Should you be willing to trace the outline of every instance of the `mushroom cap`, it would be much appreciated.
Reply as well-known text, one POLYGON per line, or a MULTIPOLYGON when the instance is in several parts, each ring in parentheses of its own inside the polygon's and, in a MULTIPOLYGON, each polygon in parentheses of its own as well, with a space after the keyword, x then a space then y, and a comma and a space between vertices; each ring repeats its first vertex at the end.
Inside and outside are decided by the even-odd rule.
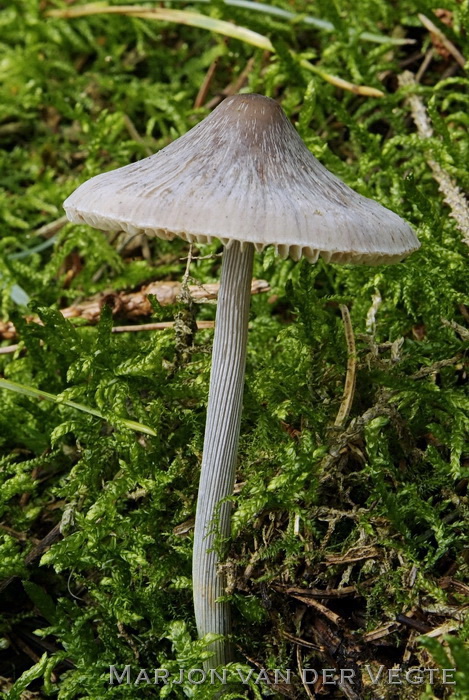
POLYGON ((80 186, 63 204, 68 218, 75 223, 86 223, 103 230, 123 230, 132 234, 143 233, 169 239, 177 236, 189 241, 208 242, 216 238, 227 244, 232 240, 253 243, 258 251, 273 244, 280 255, 298 260, 302 255, 314 263, 320 255, 329 262, 378 264, 397 262, 420 246, 412 229, 397 215, 376 202, 359 195, 326 169, 309 151, 279 105, 273 100, 257 94, 247 94, 228 97, 207 117, 187 133, 157 153, 140 161, 94 177, 80 186))

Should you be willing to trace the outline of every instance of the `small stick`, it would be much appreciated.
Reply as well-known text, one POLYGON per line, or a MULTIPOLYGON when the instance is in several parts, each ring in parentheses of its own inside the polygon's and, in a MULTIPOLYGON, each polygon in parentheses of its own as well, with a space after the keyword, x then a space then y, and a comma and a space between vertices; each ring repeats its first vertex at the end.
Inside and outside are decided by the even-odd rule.
MULTIPOLYGON (((450 207, 452 217, 456 222, 457 227, 463 234, 463 241, 469 246, 469 205, 463 193, 453 179, 436 160, 427 156, 427 162, 437 183, 446 203, 450 207)), ((408 94, 406 100, 410 106, 413 119, 419 135, 423 140, 433 137, 433 130, 424 105, 420 97, 415 94, 408 94)), ((416 86, 416 82, 413 74, 405 70, 398 78, 400 87, 416 86)))
POLYGON ((424 74, 431 62, 434 56, 434 49, 432 48, 427 51, 423 60, 416 74, 415 78, 416 82, 420 82, 424 74))
POLYGON ((323 645, 319 645, 308 641, 298 637, 285 631, 281 631, 281 636, 287 640, 295 644, 303 647, 320 651, 324 652, 327 648, 323 645))
POLYGON ((296 648, 297 663, 300 677, 307 696, 312 700, 315 700, 315 695, 311 691, 305 681, 304 670, 302 662, 302 657, 301 652, 299 644, 296 648))
POLYGON ((469 330, 454 321, 450 321, 446 319, 442 318, 441 321, 444 326, 452 328, 455 332, 459 334, 462 340, 469 340, 469 330))
POLYGON ((417 619, 412 618, 404 614, 401 613, 396 616, 396 621, 406 626, 416 630, 423 634, 429 632, 432 628, 430 625, 417 619))
POLYGON ((440 637, 444 635, 459 629, 461 626, 461 622, 449 620, 437 627, 432 629, 428 632, 427 632, 422 636, 433 638, 440 637))
MULTIPOLYGON (((30 564, 43 554, 52 544, 61 538, 62 534, 60 528, 62 523, 57 523, 52 529, 26 556, 24 562, 26 566, 30 564)), ((0 593, 17 577, 14 575, 0 582, 0 593)))
MULTIPOLYGON (((112 328, 111 332, 116 333, 163 330, 171 328, 176 324, 173 322, 157 322, 153 323, 130 325, 116 326, 112 328)), ((8 346, 0 347, 0 354, 11 354, 15 352, 20 348, 20 344, 14 344, 8 346)), ((213 321, 197 321, 197 330, 208 329, 212 329, 215 325, 213 321)))
POLYGON ((34 236, 40 236, 47 239, 53 236, 65 226, 69 221, 66 215, 59 218, 42 226, 34 232, 34 236))
POLYGON ((419 379, 430 375, 435 374, 444 367, 450 366, 459 363, 462 359, 462 355, 458 354, 450 358, 444 359, 436 362, 429 366, 424 367, 419 370, 412 375, 411 374, 411 379, 419 379))
POLYGON ((313 598, 305 596, 294 594, 289 594, 294 598, 300 601, 306 605, 314 608, 336 626, 340 626, 343 622, 343 618, 338 615, 322 604, 313 598))
MULTIPOLYGON (((221 93, 212 98, 205 106, 206 109, 210 110, 220 104, 224 98, 238 93, 245 83, 249 74, 252 70, 254 63, 254 57, 251 57, 238 77, 224 88, 221 93)), ((264 51, 264 55, 267 59, 270 52, 264 51)))
MULTIPOLYGON (((174 304, 181 291, 181 283, 170 281, 157 281, 149 284, 134 292, 119 292, 103 293, 59 311, 66 318, 81 318, 92 324, 99 321, 102 308, 105 303, 110 304, 114 315, 122 316, 131 319, 152 315, 152 306, 147 296, 155 295, 162 306, 174 304)), ((189 285, 188 289, 191 299, 199 303, 206 303, 217 298, 219 289, 219 283, 206 283, 208 284, 189 285)), ((122 326, 123 330, 117 330, 121 327, 114 327, 113 332, 122 332, 144 330, 156 330, 172 327, 172 322, 144 324, 138 326, 122 326)), ((0 340, 14 340, 17 336, 17 330, 11 322, 0 322, 0 340)), ((264 280, 252 280, 251 287, 251 295, 258 294, 271 290, 269 284, 264 280)), ((0 354, 7 354, 16 350, 14 346, 0 348, 0 354)), ((30 322, 41 323, 37 316, 27 316, 25 321, 30 322)), ((210 328, 210 325, 200 325, 199 328, 210 328)), ((211 322, 201 322, 202 324, 211 322)))
MULTIPOLYGON (((115 333, 132 332, 161 330, 174 327, 175 322, 157 322, 153 323, 124 326, 117 326, 112 328, 112 332, 115 333)), ((200 321, 196 323, 198 329, 209 329, 214 327, 214 321, 200 321)))
POLYGON ((10 634, 10 638, 15 645, 25 654, 36 664, 40 661, 40 657, 27 643, 23 641, 19 635, 14 634, 10 634))
POLYGON ((194 109, 202 107, 205 101, 208 92, 219 61, 218 56, 211 64, 208 69, 205 76, 201 86, 194 102, 194 109))
MULTIPOLYGON (((356 586, 352 585, 340 588, 328 589, 317 589, 296 587, 279 584, 271 584, 272 588, 277 591, 290 595, 299 595, 305 598, 334 599, 348 597, 360 597, 358 592, 356 586)), ((371 579, 361 583, 361 586, 370 585, 375 581, 375 579, 371 579)))
POLYGON ((466 62, 464 57, 449 39, 445 35, 429 18, 422 14, 418 14, 420 21, 429 32, 437 37, 462 68, 464 68, 466 62))

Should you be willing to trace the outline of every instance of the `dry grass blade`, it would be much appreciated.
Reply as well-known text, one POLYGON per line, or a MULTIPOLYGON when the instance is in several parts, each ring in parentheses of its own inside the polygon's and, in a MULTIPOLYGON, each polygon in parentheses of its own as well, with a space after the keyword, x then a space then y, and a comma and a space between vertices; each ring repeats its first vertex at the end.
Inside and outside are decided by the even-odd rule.
POLYGON ((335 421, 334 425, 338 427, 342 426, 349 415, 354 396, 356 380, 356 370, 357 366, 355 340, 349 310, 345 305, 340 305, 348 351, 347 370, 343 396, 340 408, 335 421))
POLYGON ((72 7, 62 10, 52 10, 48 12, 47 16, 64 19, 68 19, 99 14, 115 14, 154 20, 171 22, 206 29, 212 32, 240 40, 253 46, 273 52, 273 46, 268 38, 249 29, 221 20, 216 19, 196 12, 163 8, 151 8, 140 6, 123 5, 119 6, 110 6, 103 4, 91 4, 72 7))
MULTIPOLYGON (((50 17, 68 19, 99 14, 117 14, 146 19, 171 22, 205 29, 209 31, 240 40, 253 46, 275 53, 274 47, 268 38, 245 27, 241 27, 232 23, 190 11, 161 8, 155 8, 149 9, 143 6, 112 6, 97 4, 89 4, 69 8, 62 10, 51 10, 45 14, 50 17)), ((357 85, 333 75, 315 66, 305 59, 301 59, 298 64, 303 68, 318 75, 323 79, 339 88, 364 96, 373 97, 381 97, 385 94, 378 89, 367 86, 357 85)))

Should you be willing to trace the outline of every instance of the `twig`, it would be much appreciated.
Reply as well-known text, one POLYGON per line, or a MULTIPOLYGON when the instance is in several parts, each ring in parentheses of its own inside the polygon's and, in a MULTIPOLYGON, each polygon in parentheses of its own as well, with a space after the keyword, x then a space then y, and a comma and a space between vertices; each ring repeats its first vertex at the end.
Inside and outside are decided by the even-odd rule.
MULTIPOLYGON (((40 657, 19 635, 10 633, 9 637, 14 644, 36 664, 40 661, 40 657)), ((57 682, 57 676, 53 682, 57 682)))
MULTIPOLYGON (((26 566, 33 562, 43 554, 52 544, 60 539, 62 535, 61 532, 61 523, 57 523, 52 529, 26 556, 24 562, 26 566)), ((12 576, 0 582, 0 592, 2 592, 17 576, 12 576)))
MULTIPOLYGON (((211 110, 212 109, 222 102, 223 98, 233 95, 238 93, 245 84, 250 73, 254 65, 254 57, 251 57, 242 71, 237 78, 236 78, 223 89, 221 93, 212 98, 205 106, 206 109, 211 110)), ((264 56, 268 57, 269 53, 264 51, 264 56)))
POLYGON ((302 662, 302 656, 299 644, 296 648, 297 663, 300 677, 307 696, 312 700, 315 700, 315 695, 311 691, 305 681, 305 677, 304 670, 302 662))
POLYGON ((416 82, 420 82, 424 74, 431 62, 434 56, 434 49, 430 48, 426 53, 422 62, 415 76, 416 82))
MULTIPOLYGON (((359 593, 355 585, 351 585, 340 588, 329 589, 305 588, 291 586, 275 583, 270 586, 275 590, 284 594, 294 596, 299 595, 305 598, 332 599, 335 599, 347 597, 359 597, 363 594, 359 593)), ((366 581, 361 582, 359 586, 371 585, 376 582, 375 577, 366 581)))
POLYGON ((65 215, 59 218, 42 226, 35 231, 34 235, 43 237, 44 238, 50 238, 63 228, 69 221, 65 215))
POLYGON ((435 638, 440 637, 444 635, 459 629, 462 627, 461 622, 453 621, 447 621, 441 625, 431 630, 423 635, 424 637, 435 638))
POLYGON ((182 279, 181 286, 180 290, 177 296, 177 299, 186 303, 191 304, 193 301, 193 297, 191 293, 189 284, 188 284, 190 273, 190 269, 193 259, 193 245, 194 244, 190 243, 186 260, 186 266, 184 274, 182 279))
MULTIPOLYGON (((181 283, 170 281, 159 281, 146 285, 136 292, 119 292, 103 293, 68 307, 59 311, 66 319, 79 318, 92 324, 98 322, 104 305, 110 306, 114 316, 125 317, 132 320, 151 315, 153 311, 149 296, 154 295, 162 306, 174 304, 181 292, 181 283)), ((219 283, 189 285, 188 289, 191 299, 199 303, 203 303, 217 298, 219 287, 219 283)), ((117 330, 121 327, 114 327, 113 332, 120 332, 144 330, 155 330, 172 327, 172 322, 157 324, 144 324, 140 326, 122 326, 125 330, 117 330)), ((12 322, 0 322, 0 339, 11 340, 15 339, 17 335, 17 330, 12 322)), ((271 289, 269 285, 265 280, 253 280, 251 286, 251 295, 267 292, 271 289)), ((30 322, 41 323, 37 316, 28 316, 25 321, 30 322)), ((16 349, 0 348, 0 354, 8 354, 16 349)), ((206 329, 212 326, 199 326, 206 329)))
MULTIPOLYGON (((121 326, 112 327, 112 333, 134 332, 143 331, 147 331, 162 330, 174 327, 175 322, 155 322, 155 323, 121 326)), ((214 328, 214 321, 197 321, 197 330, 214 328)))
POLYGON ((313 598, 301 595, 290 593, 291 597, 292 597, 310 607, 313 607, 314 609, 325 617, 336 626, 340 626, 343 622, 343 618, 338 615, 322 604, 313 598))
POLYGON ((8 346, 0 347, 0 354, 10 354, 15 352, 20 347, 19 344, 15 344, 8 346))
POLYGON ((219 60, 218 56, 211 64, 208 69, 205 76, 201 86, 200 87, 198 93, 194 102, 194 109, 200 108, 204 103, 212 81, 213 77, 215 74, 219 60))
POLYGON ((136 644, 132 635, 127 632, 123 623, 117 620, 117 626, 119 633, 117 636, 125 639, 129 647, 131 648, 135 658, 138 662, 140 659, 139 649, 136 644))
MULTIPOLYGON (((427 157, 427 162, 440 189, 444 196, 444 200, 450 208, 452 218, 455 219, 457 226, 463 234, 463 241, 469 246, 469 205, 464 195, 458 186, 452 178, 437 161, 430 157, 427 157)), ((410 106, 414 122, 417 128, 417 132, 422 139, 427 139, 433 137, 433 131, 424 105, 420 97, 415 94, 408 94, 406 100, 410 106)), ((415 86, 416 82, 413 74, 408 71, 404 71, 398 78, 399 86, 404 87, 415 86)))
POLYGON ((422 14, 417 14, 420 20, 426 29, 438 38, 447 50, 454 58, 461 67, 464 68, 466 62, 464 57, 449 39, 445 35, 429 18, 422 14))
POLYGON ((325 561, 326 565, 333 565, 354 563, 368 559, 374 559, 380 557, 380 551, 373 545, 351 547, 344 555, 336 554, 325 554, 325 561))
POLYGON ((375 629, 368 632, 364 633, 363 638, 364 643, 371 643, 378 640, 388 636, 398 629, 401 624, 394 620, 387 622, 375 629))
POLYGON ((405 626, 416 630, 421 633, 426 633, 430 631, 432 627, 426 623, 408 616, 404 614, 400 613, 396 617, 396 621, 405 626))
POLYGON ((30 538, 27 533, 23 532, 19 532, 8 526, 0 522, 0 529, 19 540, 19 541, 23 542, 27 540, 31 541, 35 544, 39 544, 39 540, 30 538))
POLYGON ((458 355, 442 360, 438 361, 427 367, 422 368, 416 372, 410 377, 413 379, 420 379, 427 376, 434 374, 444 367, 450 366, 456 364, 461 361, 462 357, 458 353, 458 355))
POLYGON ((297 645, 307 648, 312 649, 319 651, 325 651, 325 646, 316 644, 295 636, 283 630, 281 632, 281 636, 297 645))
POLYGON ((462 303, 458 305, 458 309, 465 320, 469 323, 469 309, 462 303))
POLYGON ((454 321, 450 321, 446 319, 441 318, 442 323, 444 326, 452 328, 456 333, 458 333, 462 340, 469 341, 469 330, 454 321))
MULTIPOLYGON (((374 419, 380 416, 386 416, 390 417, 394 415, 393 408, 382 403, 378 403, 367 410, 360 416, 354 418, 343 432, 339 434, 322 461, 320 470, 322 474, 321 483, 328 480, 335 464, 339 461, 343 453, 349 443, 357 439, 362 433, 366 425, 374 419)), ((388 399, 389 395, 383 397, 383 400, 388 399)))
POLYGON ((357 365, 355 340, 348 307, 344 305, 340 305, 340 309, 343 321, 348 351, 347 369, 343 397, 334 425, 338 427, 342 426, 349 414, 354 396, 356 380, 356 371, 357 365))

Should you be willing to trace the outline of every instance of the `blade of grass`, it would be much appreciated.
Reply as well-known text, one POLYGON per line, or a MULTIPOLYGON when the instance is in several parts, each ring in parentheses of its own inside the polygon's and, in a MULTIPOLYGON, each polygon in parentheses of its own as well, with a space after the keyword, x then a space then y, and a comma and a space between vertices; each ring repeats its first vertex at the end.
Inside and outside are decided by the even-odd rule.
MULTIPOLYGON (((98 410, 70 400, 62 398, 54 394, 8 380, 0 378, 0 388, 16 392, 17 393, 35 398, 47 400, 58 404, 62 404, 75 409, 94 416, 106 421, 111 422, 110 420, 101 414, 98 410)), ((119 417, 119 421, 128 428, 132 430, 154 436, 158 435, 153 429, 143 424, 127 419, 119 417)))
POLYGON ((22 259, 30 256, 35 253, 41 252, 46 249, 54 245, 57 239, 57 233, 55 235, 39 244, 33 247, 25 249, 19 252, 8 255, 8 259, 13 260, 22 259))
MULTIPOLYGON (((57 18, 68 19, 99 14, 118 14, 146 19, 173 22, 206 29, 215 33, 237 39, 261 49, 275 53, 275 49, 268 38, 247 28, 201 14, 189 11, 160 8, 149 9, 145 7, 124 5, 120 6, 110 6, 103 4, 94 3, 86 5, 71 7, 66 9, 47 11, 46 16, 57 18)), ((316 74, 326 81, 340 88, 363 96, 376 97, 381 97, 385 94, 377 89, 367 86, 356 85, 331 74, 315 66, 305 59, 299 59, 300 66, 316 74)), ((294 58, 295 53, 291 52, 294 58)))
MULTIPOLYGON (((11 287, 10 292, 10 297, 17 305, 22 306, 26 306, 30 303, 30 298, 26 291, 18 284, 14 283, 11 287)), ((3 276, 0 272, 0 289, 7 285, 2 283, 3 276)))
MULTIPOLYGON (((284 19, 290 19, 298 23, 302 23, 310 25, 327 32, 332 32, 336 31, 336 27, 330 22, 310 15, 305 15, 297 13, 274 6, 251 0, 222 0, 226 5, 259 12, 284 19)), ((359 32, 357 38, 379 44, 407 45, 415 43, 415 40, 409 39, 389 37, 385 35, 369 32, 359 32)), ((191 0, 189 2, 209 4, 212 0, 191 0)), ((168 2, 187 2, 190 0, 168 0, 168 2)), ((348 30, 351 37, 357 33, 353 30, 348 30)))
POLYGON ((131 6, 127 5, 113 6, 97 3, 92 3, 60 10, 51 10, 45 14, 50 17, 68 19, 99 14, 118 14, 146 19, 165 21, 201 28, 233 38, 238 39, 256 47, 273 52, 273 47, 269 39, 249 29, 221 20, 216 19, 196 12, 163 8, 151 8, 140 6, 131 6))

